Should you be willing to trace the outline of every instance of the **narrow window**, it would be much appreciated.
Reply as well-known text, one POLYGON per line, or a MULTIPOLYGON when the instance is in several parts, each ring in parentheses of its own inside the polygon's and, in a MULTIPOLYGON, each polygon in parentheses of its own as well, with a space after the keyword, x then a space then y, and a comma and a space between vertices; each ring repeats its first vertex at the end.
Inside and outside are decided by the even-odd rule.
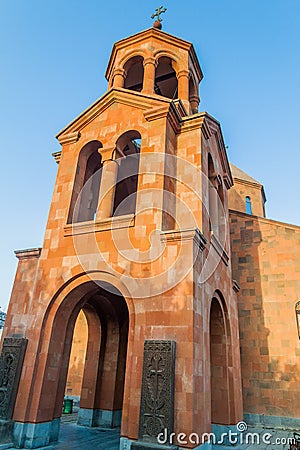
POLYGON ((139 157, 141 145, 141 135, 136 131, 132 130, 125 133, 119 138, 116 144, 116 159, 118 163, 118 170, 113 209, 113 216, 125 215, 134 213, 136 208, 136 198, 138 181, 139 161, 139 157))
POLYGON ((296 315, 296 319, 298 334, 299 340, 300 338, 300 301, 298 301, 295 306, 296 315))
POLYGON ((216 174, 214 165, 213 160, 210 154, 208 156, 208 195, 209 203, 208 207, 209 219, 209 224, 210 230, 216 235, 218 235, 218 198, 216 186, 216 174))
POLYGON ((252 207, 251 200, 249 196, 246 196, 245 200, 246 206, 246 213, 252 215, 252 207))
POLYGON ((97 210, 101 176, 101 170, 102 165, 101 156, 97 150, 102 147, 101 142, 95 140, 88 143, 83 147, 79 155, 71 202, 68 219, 68 223, 73 223, 93 220, 97 210))

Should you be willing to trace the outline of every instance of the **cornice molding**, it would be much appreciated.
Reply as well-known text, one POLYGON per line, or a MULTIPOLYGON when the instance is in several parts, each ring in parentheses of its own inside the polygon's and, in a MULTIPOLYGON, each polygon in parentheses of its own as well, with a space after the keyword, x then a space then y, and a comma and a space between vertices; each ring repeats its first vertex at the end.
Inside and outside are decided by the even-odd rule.
POLYGON ((223 173, 225 174, 225 178, 226 182, 225 184, 227 189, 233 186, 233 181, 230 167, 225 146, 220 123, 214 118, 206 112, 198 113, 198 115, 204 118, 209 130, 209 137, 215 136, 216 142, 218 149, 222 166, 223 173))
POLYGON ((61 159, 62 151, 59 151, 52 153, 52 155, 55 160, 57 164, 59 164, 61 159))
POLYGON ((81 136, 79 131, 74 131, 62 135, 56 138, 59 140, 59 141, 61 145, 76 143, 80 138, 80 136, 81 136))
POLYGON ((175 133, 178 134, 180 130, 181 117, 174 103, 172 101, 169 105, 165 105, 145 111, 144 114, 145 119, 149 122, 157 120, 163 118, 167 118, 167 119, 171 125, 175 133))
POLYGON ((190 241, 194 241, 198 247, 203 251, 206 246, 207 242, 205 238, 198 228, 193 228, 189 229, 174 230, 162 231, 161 234, 161 241, 164 242, 190 241))
POLYGON ((149 122, 157 120, 163 118, 167 117, 169 113, 170 105, 164 105, 162 106, 161 106, 144 111, 144 115, 145 119, 149 122))
POLYGON ((124 228, 133 227, 135 223, 135 214, 127 214, 129 215, 117 216, 111 217, 100 220, 83 222, 68 224, 64 227, 64 236, 71 236, 98 232, 111 230, 116 229, 124 228))
POLYGON ((197 129, 201 129, 204 134, 204 135, 207 140, 210 136, 210 131, 205 122, 205 118, 199 114, 195 114, 190 116, 184 117, 182 118, 181 129, 181 133, 193 131, 197 129))
POLYGON ((267 218, 262 216, 252 215, 239 211, 229 209, 229 217, 234 216, 238 216, 242 218, 246 221, 258 221, 256 222, 264 223, 295 230, 296 232, 300 232, 300 225, 291 224, 283 222, 282 222, 272 219, 267 218))
POLYGON ((113 87, 91 105, 62 130, 56 136, 60 143, 64 142, 70 134, 78 133, 89 123, 102 113, 114 103, 118 103, 128 105, 142 110, 146 110, 155 107, 155 105, 171 104, 172 100, 159 96, 152 96, 138 92, 120 88, 113 87))
POLYGON ((261 191, 262 199, 263 197, 263 201, 265 204, 267 200, 265 192, 264 187, 261 183, 256 182, 242 179, 242 178, 237 177, 233 177, 234 185, 235 183, 239 184, 238 183, 251 187, 253 187, 261 191))
POLYGON ((263 185, 259 183, 255 182, 252 182, 248 180, 245 180, 241 178, 237 177, 233 177, 234 182, 235 182, 249 186, 254 187, 260 190, 263 188, 263 185))
POLYGON ((40 257, 42 248, 29 248, 31 249, 18 250, 14 251, 14 252, 16 256, 19 260, 32 259, 37 259, 40 257))

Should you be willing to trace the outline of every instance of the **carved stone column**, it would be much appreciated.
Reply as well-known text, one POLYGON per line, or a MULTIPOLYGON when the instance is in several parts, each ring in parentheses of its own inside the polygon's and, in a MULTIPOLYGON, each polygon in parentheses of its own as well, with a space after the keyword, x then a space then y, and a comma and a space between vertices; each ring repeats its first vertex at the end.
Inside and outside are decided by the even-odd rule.
POLYGON ((156 64, 155 58, 151 57, 144 59, 144 73, 143 88, 142 92, 146 94, 150 94, 150 95, 154 93, 155 72, 156 64))
MULTIPOLYGON (((111 158, 103 160, 103 163, 101 180, 97 212, 96 216, 96 220, 99 220, 111 217, 112 215, 114 199, 116 180, 117 182, 118 165, 117 161, 111 158)), ((106 150, 100 149, 100 153, 104 156, 109 154, 112 155, 113 149, 106 150)))
POLYGON ((124 82, 126 77, 126 73, 124 69, 123 68, 119 68, 114 70, 113 79, 113 87, 118 87, 123 88, 124 86, 124 82))
POLYGON ((178 98, 182 101, 188 113, 189 111, 189 71, 184 69, 180 70, 177 74, 178 84, 178 98))
POLYGON ((189 99, 191 108, 192 114, 197 114, 198 112, 198 108, 200 101, 200 100, 199 96, 195 95, 191 95, 189 99))

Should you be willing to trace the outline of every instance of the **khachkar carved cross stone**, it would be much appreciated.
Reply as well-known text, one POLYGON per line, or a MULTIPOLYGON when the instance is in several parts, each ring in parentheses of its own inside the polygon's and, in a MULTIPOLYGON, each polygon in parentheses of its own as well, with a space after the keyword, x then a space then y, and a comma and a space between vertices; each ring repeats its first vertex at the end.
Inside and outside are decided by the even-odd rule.
POLYGON ((4 338, 0 360, 0 419, 9 420, 12 418, 13 411, 23 363, 27 343, 27 339, 23 338, 4 338))
POLYGON ((144 350, 143 371, 139 429, 139 439, 148 442, 158 443, 157 438, 159 434, 164 432, 168 436, 173 432, 174 416, 174 386, 175 364, 175 342, 164 340, 146 340, 144 344, 144 350))

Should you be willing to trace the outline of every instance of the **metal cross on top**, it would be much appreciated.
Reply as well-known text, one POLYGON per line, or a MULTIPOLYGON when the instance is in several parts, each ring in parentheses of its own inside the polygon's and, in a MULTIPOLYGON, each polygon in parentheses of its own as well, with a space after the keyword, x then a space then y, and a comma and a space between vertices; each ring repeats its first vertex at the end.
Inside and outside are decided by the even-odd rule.
POLYGON ((160 7, 156 9, 156 13, 151 16, 152 19, 156 18, 157 21, 162 22, 161 14, 166 12, 167 8, 165 8, 162 6, 160 6, 160 7))

